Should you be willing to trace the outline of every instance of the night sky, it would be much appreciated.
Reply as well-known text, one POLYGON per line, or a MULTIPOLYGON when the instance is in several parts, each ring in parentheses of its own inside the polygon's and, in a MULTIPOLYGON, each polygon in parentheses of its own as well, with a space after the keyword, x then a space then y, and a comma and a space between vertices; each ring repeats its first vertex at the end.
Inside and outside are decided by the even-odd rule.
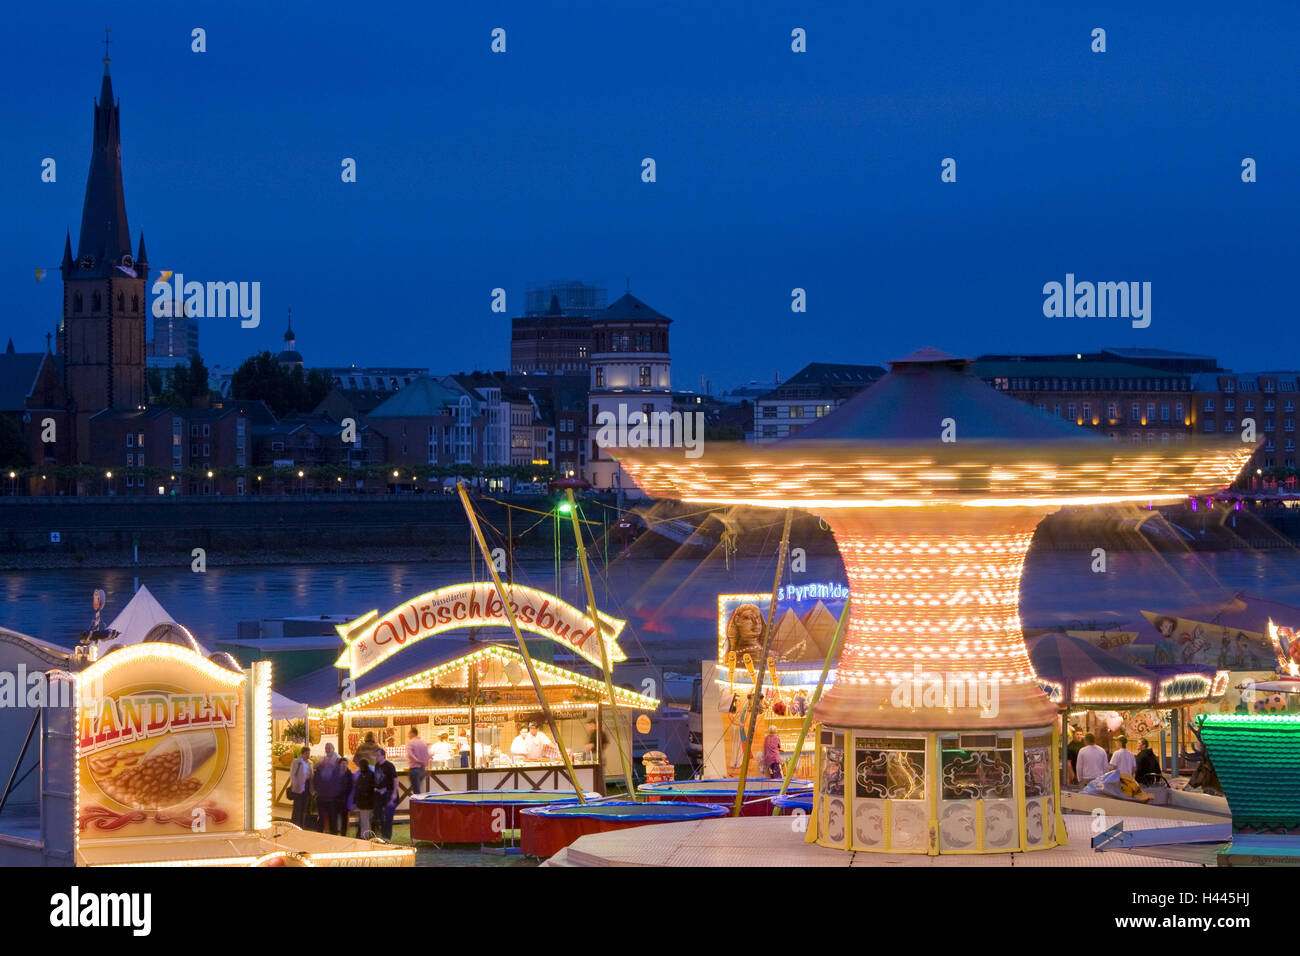
POLYGON ((1234 369, 1295 368, 1297 209, 1300 204, 1300 10, 1285 3, 1069 4, 831 4, 651 2, 540 4, 188 4, 144 2, 124 7, 16 4, 6 11, 6 48, 0 69, 6 147, 0 153, 6 217, 0 248, 7 294, 0 329, 21 351, 41 348, 60 311, 59 265, 65 228, 78 233, 106 25, 112 27, 112 76, 122 108, 125 185, 133 245, 144 228, 152 267, 183 271, 188 279, 262 282, 262 326, 251 330, 218 318, 202 325, 201 350, 211 367, 279 346, 289 305, 307 365, 428 365, 436 374, 508 364, 509 317, 522 312, 524 284, 556 277, 606 281, 612 301, 625 287, 673 320, 674 385, 723 387, 792 374, 809 361, 881 362, 929 343, 960 354, 1145 346, 1213 354, 1234 369), (1152 282, 1152 325, 1139 331, 1122 319, 1044 318, 1042 285, 1070 272, 1082 280, 1152 282), (808 314, 790 313, 793 287, 807 289, 808 314), (489 311, 494 286, 508 290, 508 313, 489 311), (357 159, 358 182, 340 182, 342 158, 357 159), (191 28, 205 28, 208 53, 191 53, 191 28), (57 159, 57 183, 40 182, 42 158, 57 159), (943 158, 957 159, 957 183, 940 183, 943 158), (1242 158, 1258 161, 1258 183, 1241 182, 1242 158), (507 53, 490 52, 492 28, 507 30, 507 53), (793 28, 806 29, 808 53, 790 51, 793 28), (656 159, 658 182, 641 182, 642 158, 656 159), (1091 53, 1093 27, 1106 29, 1107 53, 1091 53))

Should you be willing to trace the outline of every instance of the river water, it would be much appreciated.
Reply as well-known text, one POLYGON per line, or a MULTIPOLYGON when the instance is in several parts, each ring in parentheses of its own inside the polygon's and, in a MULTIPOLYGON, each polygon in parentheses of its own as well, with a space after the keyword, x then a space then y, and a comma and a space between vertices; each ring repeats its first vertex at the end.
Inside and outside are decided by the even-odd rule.
MULTIPOLYGON (((1095 621, 1114 627, 1146 628, 1140 609, 1169 612, 1222 599, 1240 590, 1300 607, 1300 552, 1293 550, 1190 554, 1110 553, 1105 573, 1094 573, 1089 552, 1030 552, 1022 587, 1022 615, 1026 626, 1095 621)), ((236 636, 237 621, 325 614, 358 615, 374 608, 383 612, 426 591, 470 579, 474 573, 465 561, 388 564, 214 567, 201 574, 182 569, 142 568, 141 579, 165 608, 207 645, 236 636)), ((594 565, 597 603, 606 611, 629 621, 622 644, 629 657, 644 657, 664 667, 695 671, 700 659, 712 657, 716 633, 716 595, 721 592, 766 592, 771 584, 775 561, 754 559, 727 562, 719 554, 703 560, 615 560, 607 569, 594 565)), ((110 601, 103 621, 109 622, 130 598, 134 579, 131 571, 86 569, 0 572, 0 626, 69 646, 91 621, 90 595, 95 587, 105 588, 110 601)), ((793 583, 844 582, 843 569, 836 557, 812 557, 793 583)), ((551 561, 521 563, 515 571, 518 582, 555 593, 556 577, 551 561)), ((559 593, 578 607, 585 603, 575 560, 563 562, 559 593)))

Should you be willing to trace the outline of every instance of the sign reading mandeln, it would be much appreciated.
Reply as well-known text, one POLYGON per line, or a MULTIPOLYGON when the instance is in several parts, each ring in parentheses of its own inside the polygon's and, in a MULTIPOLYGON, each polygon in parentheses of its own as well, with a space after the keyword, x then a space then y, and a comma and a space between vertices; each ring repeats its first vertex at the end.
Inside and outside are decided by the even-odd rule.
MULTIPOLYGON (((477 582, 446 587, 423 594, 381 616, 377 609, 336 628, 347 646, 335 666, 349 668, 352 677, 359 676, 411 643, 452 630, 484 626, 509 627, 509 619, 492 582, 477 582)), ((504 589, 520 629, 555 640, 600 668, 602 664, 595 623, 583 612, 547 592, 515 585, 504 589)), ((627 658, 616 642, 626 622, 598 612, 605 636, 607 657, 611 665, 627 658)))

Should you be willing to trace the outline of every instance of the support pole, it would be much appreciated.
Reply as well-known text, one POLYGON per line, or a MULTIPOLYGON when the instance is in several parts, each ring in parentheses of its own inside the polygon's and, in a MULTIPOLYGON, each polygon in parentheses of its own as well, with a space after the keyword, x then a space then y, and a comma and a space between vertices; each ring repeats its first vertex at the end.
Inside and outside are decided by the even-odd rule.
POLYGON ((609 660, 604 629, 597 610, 577 508, 572 488, 565 488, 570 511, 570 516, 577 547, 578 560, 584 584, 589 616, 596 630, 603 674, 613 716, 614 732, 622 771, 629 799, 636 801, 636 791, 628 754, 624 750, 618 724, 618 708, 612 677, 612 666, 609 660))
POLYGON ((559 750, 579 804, 585 804, 585 798, 566 748, 561 745, 557 724, 541 684, 504 587, 492 561, 491 554, 462 480, 457 482, 457 490, 471 526, 474 536, 494 583, 497 594, 526 665, 527 670, 552 735, 552 739, 559 750))
MULTIPOLYGON (((788 764, 779 796, 785 796, 799 759, 802 753, 802 749, 812 722, 814 707, 820 698, 832 663, 838 651, 850 612, 851 596, 841 614, 829 649, 827 653, 817 686, 809 703, 792 756, 788 764)), ((779 815, 779 808, 773 806, 773 815, 779 815)))
POLYGON ((761 659, 757 664, 757 671, 754 681, 753 702, 749 716, 747 736, 744 740, 744 750, 732 816, 740 816, 758 716, 762 702, 763 678, 770 649, 779 589, 787 556, 793 510, 787 509, 765 629, 761 659))

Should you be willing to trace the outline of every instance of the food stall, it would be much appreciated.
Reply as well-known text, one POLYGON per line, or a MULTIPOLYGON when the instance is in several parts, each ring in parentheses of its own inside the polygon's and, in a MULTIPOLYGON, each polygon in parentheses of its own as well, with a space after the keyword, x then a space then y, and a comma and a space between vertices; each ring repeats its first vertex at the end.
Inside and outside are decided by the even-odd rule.
POLYGON ((271 820, 271 666, 264 662, 239 670, 227 655, 203 656, 189 631, 172 622, 159 625, 141 643, 109 647, 101 657, 93 641, 59 655, 50 645, 6 631, 0 644, 0 666, 31 661, 40 670, 30 675, 53 696, 17 710, 19 720, 31 727, 18 741, 36 739, 40 748, 18 747, 14 767, 20 774, 30 752, 41 755, 35 783, 20 795, 33 825, 26 839, 0 839, 0 863, 41 862, 47 865, 109 866, 348 865, 414 865, 412 849, 309 832, 271 820))
MULTIPOLYGON (((322 668, 280 688, 286 696, 309 705, 309 738, 316 756, 327 742, 352 759, 371 737, 399 770, 399 815, 408 811, 411 792, 407 743, 413 728, 432 749, 445 732, 451 759, 431 763, 424 787, 428 793, 504 790, 572 791, 559 748, 571 754, 579 784, 586 791, 604 793, 606 754, 584 753, 590 735, 585 723, 592 719, 607 732, 607 750, 617 766, 615 730, 624 747, 630 748, 632 723, 638 715, 658 709, 657 699, 618 687, 612 708, 604 681, 540 661, 534 661, 547 701, 558 722, 561 740, 553 741, 547 736, 536 694, 526 674, 522 655, 511 645, 432 637, 410 645, 354 678, 341 668, 322 668), (517 744, 517 737, 532 724, 537 725, 539 739, 529 750, 517 744), (475 759, 470 759, 471 726, 475 759)), ((287 781, 288 768, 278 767, 275 788, 278 795, 287 781)), ((277 803, 277 810, 287 811, 288 803, 277 803)))

